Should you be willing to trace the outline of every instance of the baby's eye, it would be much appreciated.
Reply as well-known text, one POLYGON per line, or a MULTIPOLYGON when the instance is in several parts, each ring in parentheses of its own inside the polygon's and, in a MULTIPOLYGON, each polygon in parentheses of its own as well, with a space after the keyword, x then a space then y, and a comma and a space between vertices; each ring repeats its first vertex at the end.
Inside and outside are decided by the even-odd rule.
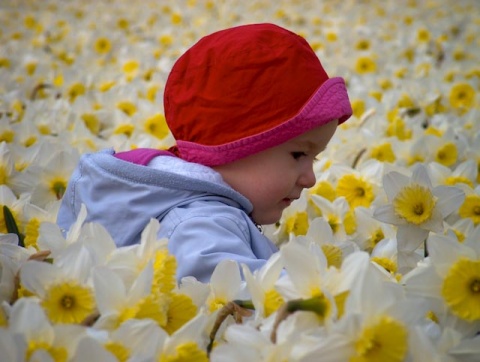
POLYGON ((295 160, 300 159, 298 158, 308 155, 304 152, 293 152, 291 154, 292 156, 295 160))

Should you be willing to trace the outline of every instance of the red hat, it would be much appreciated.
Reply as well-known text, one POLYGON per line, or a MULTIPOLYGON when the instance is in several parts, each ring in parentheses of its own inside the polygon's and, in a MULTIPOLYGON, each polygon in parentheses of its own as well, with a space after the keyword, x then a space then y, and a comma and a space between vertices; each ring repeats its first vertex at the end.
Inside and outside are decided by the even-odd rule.
POLYGON ((278 145, 312 129, 336 119, 341 123, 347 120, 352 114, 344 80, 340 78, 329 78, 316 55, 304 38, 274 24, 253 24, 240 26, 216 32, 201 39, 181 56, 174 65, 167 80, 164 95, 164 105, 166 121, 177 143, 173 151, 185 160, 211 166, 228 163, 278 145))

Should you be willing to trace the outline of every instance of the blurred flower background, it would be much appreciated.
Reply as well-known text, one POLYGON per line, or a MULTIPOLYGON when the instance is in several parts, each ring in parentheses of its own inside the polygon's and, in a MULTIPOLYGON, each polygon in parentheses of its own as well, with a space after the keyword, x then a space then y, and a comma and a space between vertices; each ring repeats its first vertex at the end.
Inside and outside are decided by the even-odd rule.
POLYGON ((0 5, 0 241, 0 356, 7 361, 313 361, 324 361, 480 361, 480 3, 476 0, 322 0, 236 1, 232 0, 126 1, 3 0, 0 5), (166 240, 157 240, 158 221, 152 220, 143 233, 141 245, 119 249, 101 225, 85 223, 86 209, 64 237, 55 223, 59 203, 80 154, 112 147, 118 151, 141 147, 166 148, 175 143, 165 123, 162 100, 167 75, 176 58, 203 35, 234 25, 272 21, 307 38, 331 76, 345 77, 355 115, 341 126, 316 165, 317 184, 286 210, 279 224, 265 229, 281 249, 255 274, 245 270, 242 282, 239 266, 229 260, 219 265, 208 285, 188 277, 178 284, 175 277, 176 261, 166 250, 166 240))

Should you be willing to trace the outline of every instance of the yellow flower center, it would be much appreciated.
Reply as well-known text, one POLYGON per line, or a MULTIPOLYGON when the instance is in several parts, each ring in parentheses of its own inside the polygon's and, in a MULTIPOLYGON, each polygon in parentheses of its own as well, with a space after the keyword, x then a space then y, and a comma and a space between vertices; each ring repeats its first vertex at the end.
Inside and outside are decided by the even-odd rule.
POLYGON ((459 183, 464 183, 468 185, 473 188, 474 188, 473 182, 469 179, 467 177, 459 176, 450 176, 445 180, 445 184, 448 185, 455 185, 459 183))
POLYGON ((372 257, 370 261, 374 262, 382 267, 387 271, 392 274, 395 274, 397 270, 397 263, 389 258, 385 257, 372 257))
POLYGON ((208 362, 209 360, 206 351, 200 349, 197 343, 193 342, 187 342, 176 346, 175 351, 176 349, 176 354, 172 355, 162 355, 159 360, 159 362, 208 362))
POLYGON ((100 54, 104 54, 108 53, 111 49, 112 47, 112 45, 109 39, 104 37, 103 37, 96 39, 94 46, 95 51, 100 54))
POLYGON ((70 102, 72 103, 75 101, 77 97, 85 94, 86 92, 86 87, 81 83, 75 83, 71 85, 67 92, 67 95, 70 102))
POLYGON ((275 289, 271 289, 265 292, 264 309, 265 317, 269 316, 273 313, 278 310, 278 308, 284 303, 284 299, 275 289))
POLYGON ((443 282, 441 293, 446 303, 454 314, 461 318, 470 322, 480 320, 480 261, 476 261, 465 258, 461 258, 452 265, 443 282))
POLYGON ((43 350, 47 352, 52 359, 56 362, 66 362, 68 358, 68 354, 66 349, 62 347, 55 347, 44 342, 38 341, 29 341, 27 347, 25 361, 29 361, 33 353, 38 350, 43 350))
POLYGON ((430 189, 417 184, 413 184, 402 189, 397 195, 393 201, 394 210, 396 214, 410 223, 417 225, 419 225, 429 220, 432 216, 434 208, 436 204, 436 200, 430 189))
POLYGON ((59 177, 57 177, 50 180, 50 190, 55 196, 59 201, 63 196, 67 186, 67 180, 64 180, 66 179, 59 177))
POLYGON ((325 255, 327 260, 327 265, 329 266, 333 266, 337 268, 340 268, 342 263, 343 258, 343 254, 342 250, 338 247, 334 245, 330 244, 325 244, 321 246, 321 248, 325 255))
POLYGON ((460 83, 453 86, 450 92, 449 97, 449 101, 451 106, 456 109, 460 111, 461 113, 470 109, 474 106, 475 102, 476 94, 475 90, 470 84, 466 83, 460 83))
POLYGON ((172 334, 190 320, 196 316, 197 312, 197 308, 190 297, 186 295, 182 294, 173 294, 168 308, 166 325, 162 325, 163 328, 167 333, 172 334))
POLYGON ((336 191, 337 196, 344 196, 352 208, 360 206, 369 207, 374 199, 373 188, 371 184, 362 178, 351 174, 346 174, 339 179, 337 184, 336 191))
POLYGON ((382 162, 388 162, 393 163, 396 159, 392 146, 390 143, 385 143, 371 148, 370 153, 370 157, 374 159, 376 159, 382 162))
POLYGON ((388 316, 383 316, 375 323, 364 328, 360 336, 355 343, 355 354, 348 360, 351 362, 383 362, 387 361, 392 362, 403 361, 406 355, 408 347, 407 331, 404 325, 398 321, 388 316))
POLYGON ((42 305, 51 321, 55 323, 81 323, 87 316, 93 312, 95 305, 95 300, 92 290, 88 287, 81 285, 75 281, 52 284, 48 290, 42 303, 42 305))
POLYGON ((448 167, 453 165, 457 161, 458 153, 456 145, 454 143, 448 142, 438 149, 435 156, 435 161, 443 165, 448 167))
POLYGON ((121 124, 114 130, 114 134, 123 134, 128 137, 131 137, 135 128, 134 125, 130 124, 121 124))
POLYGON ((131 116, 135 114, 137 110, 136 106, 133 102, 129 101, 121 101, 117 103, 117 108, 124 112, 126 115, 131 116))
POLYGON ((120 362, 126 362, 130 356, 130 351, 123 344, 115 342, 108 342, 104 344, 105 349, 112 353, 117 359, 120 362))
POLYGON ((153 116, 148 118, 147 118, 144 124, 144 128, 146 132, 152 135, 161 140, 168 136, 170 132, 164 116, 163 114, 157 114, 153 116))
POLYGON ((375 62, 372 58, 368 57, 362 57, 358 58, 355 64, 355 71, 359 74, 365 74, 372 73, 376 72, 377 67, 375 62))
POLYGON ((153 290, 155 290, 167 294, 172 292, 176 285, 176 274, 177 264, 176 260, 174 256, 169 254, 167 249, 161 249, 156 252, 153 266, 154 270, 153 286, 153 290))
POLYGON ((81 115, 81 117, 84 122, 85 126, 89 129, 92 134, 97 135, 99 135, 98 134, 100 130, 100 122, 98 118, 95 114, 89 113, 85 113, 81 115))
POLYGON ((480 195, 475 194, 471 194, 466 196, 465 201, 459 209, 459 215, 463 218, 470 218, 473 222, 475 226, 480 224, 480 195))
POLYGON ((309 223, 308 216, 307 212, 298 212, 288 218, 285 223, 285 229, 288 236, 292 233, 296 236, 302 235, 306 235, 309 227, 309 223))

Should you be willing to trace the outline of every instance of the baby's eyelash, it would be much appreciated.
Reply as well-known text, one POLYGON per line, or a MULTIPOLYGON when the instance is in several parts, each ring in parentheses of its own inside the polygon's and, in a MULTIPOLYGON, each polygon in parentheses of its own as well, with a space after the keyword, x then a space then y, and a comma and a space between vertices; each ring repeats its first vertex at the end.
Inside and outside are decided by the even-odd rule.
POLYGON ((292 152, 291 154, 294 159, 298 159, 303 156, 304 156, 308 155, 304 152, 298 151, 300 152, 292 152))

